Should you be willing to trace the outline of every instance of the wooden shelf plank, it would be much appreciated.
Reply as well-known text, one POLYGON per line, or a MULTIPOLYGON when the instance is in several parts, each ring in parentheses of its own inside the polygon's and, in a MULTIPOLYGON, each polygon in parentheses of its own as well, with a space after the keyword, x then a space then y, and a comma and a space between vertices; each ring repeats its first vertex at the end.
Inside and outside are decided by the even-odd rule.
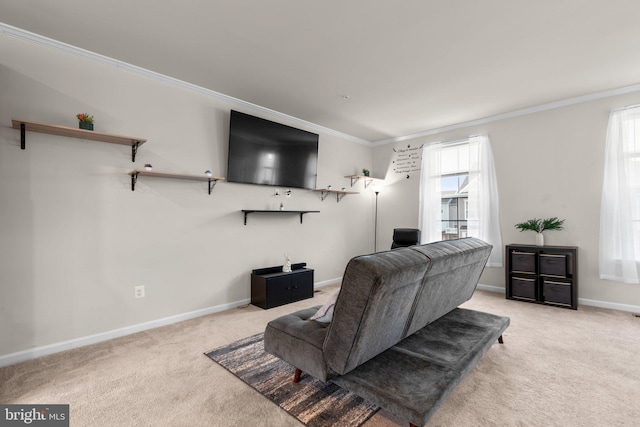
POLYGON ((353 194, 359 194, 359 192, 354 192, 338 190, 328 189, 316 189, 312 191, 320 192, 336 194, 342 194, 346 195, 353 194))
POLYGON ((58 125, 54 125, 46 123, 16 119, 12 119, 12 126, 16 129, 21 129, 21 124, 25 124, 25 130, 35 132, 55 135, 74 138, 97 141, 115 144, 132 146, 136 144, 140 145, 144 144, 147 140, 143 138, 134 137, 87 130, 58 125))
POLYGON ((167 172, 159 172, 151 170, 141 169, 135 169, 127 173, 131 176, 131 190, 135 192, 135 185, 139 176, 143 176, 163 178, 179 179, 208 182, 208 192, 210 195, 218 180, 223 180, 226 178, 215 176, 210 177, 204 174, 200 175, 182 174, 167 172))
POLYGON ((365 179, 373 181, 383 181, 383 179, 371 177, 372 176, 358 175, 349 175, 347 176, 343 176, 346 178, 361 179, 365 179))
POLYGON ((324 189, 316 189, 312 191, 320 192, 321 194, 321 201, 323 201, 331 194, 335 194, 336 196, 336 201, 339 202, 345 195, 354 194, 360 194, 357 192, 350 192, 342 190, 324 189))
POLYGON ((151 170, 151 171, 143 169, 135 169, 127 173, 130 175, 138 174, 140 176, 145 176, 166 178, 181 179, 200 181, 205 181, 205 182, 217 180, 225 180, 225 177, 212 176, 210 177, 206 175, 181 174, 168 172, 159 172, 151 170))
POLYGON ((350 175, 346 176, 343 177, 347 178, 350 178, 351 182, 351 187, 352 187, 361 179, 363 180, 365 190, 371 183, 376 182, 383 182, 384 180, 385 179, 375 178, 370 176, 360 175, 350 175))

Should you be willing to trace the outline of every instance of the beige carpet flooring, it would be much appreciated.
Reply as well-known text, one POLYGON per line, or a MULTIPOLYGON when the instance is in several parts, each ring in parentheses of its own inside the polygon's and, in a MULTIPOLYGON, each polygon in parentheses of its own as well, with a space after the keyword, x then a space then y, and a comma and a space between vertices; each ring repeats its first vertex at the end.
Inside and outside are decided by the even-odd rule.
MULTIPOLYGON (((269 320, 297 309, 322 303, 337 286, 323 287, 313 299, 269 310, 250 306, 227 311, 57 354, 0 369, 0 402, 33 404, 70 403, 71 426, 301 426, 299 422, 204 355, 206 351, 262 331, 269 320)), ((640 319, 629 313, 583 306, 576 311, 507 300, 501 294, 478 291, 464 307, 510 316, 511 324, 504 335, 505 345, 495 344, 474 369, 460 384, 427 426, 640 426, 640 319)), ((382 411, 368 421, 364 427, 384 427, 408 424, 382 411)))

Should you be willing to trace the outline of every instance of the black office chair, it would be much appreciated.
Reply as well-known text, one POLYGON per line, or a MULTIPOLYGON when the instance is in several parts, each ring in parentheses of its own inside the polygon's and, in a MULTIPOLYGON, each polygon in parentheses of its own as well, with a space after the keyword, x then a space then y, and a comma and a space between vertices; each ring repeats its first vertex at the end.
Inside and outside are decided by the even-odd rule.
POLYGON ((393 232, 393 240, 392 244, 391 249, 410 246, 415 245, 420 243, 420 235, 421 233, 419 229, 405 228, 396 228, 393 232))

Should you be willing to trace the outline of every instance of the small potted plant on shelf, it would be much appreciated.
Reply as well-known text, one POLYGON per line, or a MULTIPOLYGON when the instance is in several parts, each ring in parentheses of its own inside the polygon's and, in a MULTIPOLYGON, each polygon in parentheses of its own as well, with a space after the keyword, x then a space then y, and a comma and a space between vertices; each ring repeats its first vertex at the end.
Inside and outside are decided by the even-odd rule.
POLYGON ((363 175, 367 177, 370 176, 370 171, 368 169, 364 168, 362 170, 363 175))
POLYGON ((545 230, 563 230, 563 225, 565 220, 561 220, 556 217, 544 219, 539 219, 535 218, 522 223, 519 223, 514 226, 521 231, 534 231, 537 233, 536 238, 536 246, 544 246, 544 237, 542 233, 545 230))
POLYGON ((76 116, 79 121, 79 128, 82 129, 89 130, 93 130, 93 123, 94 119, 93 116, 92 116, 87 113, 80 113, 76 115, 76 116))

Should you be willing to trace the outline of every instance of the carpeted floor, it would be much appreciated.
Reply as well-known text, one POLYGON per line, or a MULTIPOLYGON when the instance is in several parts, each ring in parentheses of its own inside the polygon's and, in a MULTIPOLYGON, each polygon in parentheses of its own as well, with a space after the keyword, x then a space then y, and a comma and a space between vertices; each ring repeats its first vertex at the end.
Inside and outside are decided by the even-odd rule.
POLYGON ((265 352, 263 338, 264 334, 260 333, 221 347, 206 353, 209 358, 218 363, 303 423, 310 427, 358 427, 368 420, 380 408, 332 383, 326 383, 313 378, 308 375, 303 375, 298 383, 293 383, 294 368, 280 359, 265 352))
MULTIPOLYGON (((70 403, 71 426, 248 426, 301 427, 300 422, 232 374, 203 355, 207 351, 262 332, 268 320, 299 309, 323 303, 337 286, 325 287, 312 299, 268 310, 250 306, 214 314, 18 364, 0 369, 0 403, 70 403)), ((458 386, 429 422, 428 427, 469 426, 528 427, 571 426, 589 427, 637 426, 640 419, 640 320, 629 313, 583 306, 576 311, 507 300, 503 294, 478 291, 464 307, 511 317, 511 324, 504 334, 505 345, 494 345, 484 356, 475 368, 458 386)), ((407 426, 381 409, 363 427, 407 426)))

